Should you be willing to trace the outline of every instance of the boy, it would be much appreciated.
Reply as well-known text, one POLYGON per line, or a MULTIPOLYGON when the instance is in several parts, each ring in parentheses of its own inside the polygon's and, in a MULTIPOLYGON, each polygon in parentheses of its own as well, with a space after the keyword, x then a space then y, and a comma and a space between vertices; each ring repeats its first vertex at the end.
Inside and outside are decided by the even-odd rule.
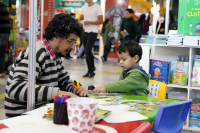
POLYGON ((142 49, 140 45, 136 42, 132 41, 126 41, 118 47, 117 52, 118 50, 118 56, 120 61, 120 65, 123 69, 120 75, 120 77, 118 81, 102 86, 96 87, 93 91, 93 93, 104 92, 124 92, 128 94, 136 95, 140 95, 145 96, 149 94, 148 88, 149 82, 149 77, 147 73, 143 70, 141 66, 139 66, 139 61, 141 60, 142 54, 142 49))

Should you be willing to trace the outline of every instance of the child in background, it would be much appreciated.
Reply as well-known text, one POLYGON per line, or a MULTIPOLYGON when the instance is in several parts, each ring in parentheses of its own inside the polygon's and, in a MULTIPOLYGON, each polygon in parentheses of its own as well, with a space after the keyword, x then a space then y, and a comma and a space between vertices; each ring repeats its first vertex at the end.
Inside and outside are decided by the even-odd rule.
POLYGON ((123 69, 120 75, 120 77, 118 81, 102 86, 96 87, 93 91, 93 93, 106 92, 122 92, 133 95, 138 95, 147 96, 149 93, 148 87, 149 83, 149 76, 141 66, 139 66, 139 61, 141 60, 142 56, 142 49, 140 45, 137 42, 133 41, 126 41, 119 46, 117 50, 118 52, 118 56, 120 61, 120 65, 123 69))

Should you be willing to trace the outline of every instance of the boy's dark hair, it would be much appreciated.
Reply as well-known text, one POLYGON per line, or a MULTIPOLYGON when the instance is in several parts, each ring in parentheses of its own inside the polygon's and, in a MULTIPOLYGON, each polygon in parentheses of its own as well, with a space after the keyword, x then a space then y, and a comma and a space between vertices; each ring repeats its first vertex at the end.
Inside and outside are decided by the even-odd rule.
POLYGON ((119 46, 117 49, 117 50, 119 54, 123 53, 128 52, 131 57, 135 57, 133 56, 137 55, 139 56, 139 59, 137 63, 141 60, 142 56, 142 48, 141 47, 137 42, 133 41, 127 41, 125 42, 120 45, 119 46))
POLYGON ((131 9, 126 9, 126 11, 127 11, 131 14, 133 14, 135 12, 131 9))
POLYGON ((54 38, 55 37, 59 36, 59 37, 67 39, 70 35, 72 33, 76 34, 79 38, 80 37, 83 31, 83 29, 81 25, 74 19, 68 14, 60 13, 62 14, 59 14, 55 15, 53 19, 49 22, 45 30, 44 38, 46 38, 46 40, 50 40, 54 38))

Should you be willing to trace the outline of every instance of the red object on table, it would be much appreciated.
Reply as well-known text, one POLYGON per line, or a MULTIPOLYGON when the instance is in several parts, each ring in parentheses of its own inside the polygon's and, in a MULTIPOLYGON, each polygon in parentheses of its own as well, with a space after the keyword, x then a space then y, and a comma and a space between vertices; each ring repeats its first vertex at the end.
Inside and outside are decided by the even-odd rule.
MULTIPOLYGON (((137 121, 130 122, 120 123, 108 123, 103 120, 100 121, 94 124, 98 124, 107 126, 115 129, 115 131, 116 129, 118 133, 149 133, 147 132, 151 131, 151 124, 149 122, 137 121)), ((95 131, 99 131, 99 133, 107 133, 104 131, 101 130, 103 129, 99 130, 97 129, 99 128, 94 128, 95 131)))
POLYGON ((1 123, 0 124, 0 130, 5 128, 9 128, 7 126, 1 123))

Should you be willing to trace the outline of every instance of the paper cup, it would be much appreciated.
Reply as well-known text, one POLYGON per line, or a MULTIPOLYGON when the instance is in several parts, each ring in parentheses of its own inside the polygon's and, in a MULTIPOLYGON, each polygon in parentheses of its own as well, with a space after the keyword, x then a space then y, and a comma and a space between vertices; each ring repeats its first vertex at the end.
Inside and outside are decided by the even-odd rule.
POLYGON ((68 115, 68 119, 69 127, 76 131, 88 131, 92 130, 92 129, 94 125, 96 116, 96 112, 98 101, 98 100, 91 98, 83 97, 80 97, 76 98, 71 98, 66 100, 67 106, 68 115))

